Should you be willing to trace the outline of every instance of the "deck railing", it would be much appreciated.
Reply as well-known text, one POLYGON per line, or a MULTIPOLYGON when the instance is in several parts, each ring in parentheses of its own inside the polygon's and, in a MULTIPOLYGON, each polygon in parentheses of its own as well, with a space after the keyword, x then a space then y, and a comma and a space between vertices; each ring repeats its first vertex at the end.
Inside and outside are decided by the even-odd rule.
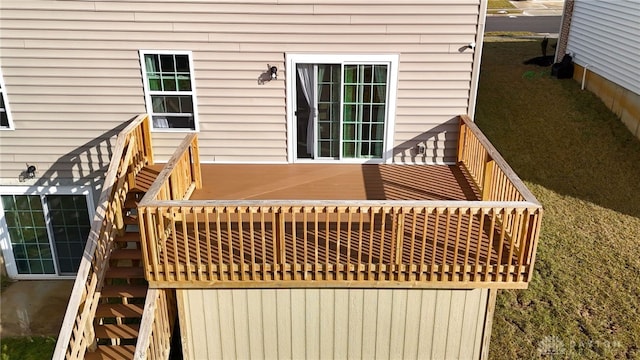
MULTIPOLYGON (((153 235, 156 231, 147 229, 142 220, 146 204, 159 200, 174 199, 188 199, 194 190, 201 187, 201 174, 200 170, 197 138, 197 134, 189 134, 182 142, 158 176, 156 180, 139 203, 140 233, 143 239, 153 235)), ((152 289, 148 292, 141 324, 134 359, 167 359, 171 348, 171 340, 176 314, 176 301, 174 291, 170 289, 152 289)), ((148 267, 153 266, 153 258, 147 254, 156 254, 156 248, 142 240, 143 260, 147 279, 149 279, 148 267)))
POLYGON ((83 359, 87 348, 94 346, 93 322, 110 256, 114 237, 124 231, 124 224, 122 210, 127 192, 135 185, 133 181, 138 172, 145 166, 153 163, 153 159, 148 115, 144 114, 137 117, 118 135, 109 168, 106 175, 101 195, 81 262, 55 349, 54 359, 83 359))
POLYGON ((199 287, 206 286, 229 287, 324 287, 443 287, 474 288, 478 287, 525 288, 531 278, 542 212, 541 206, 475 125, 467 117, 461 117, 459 159, 476 183, 484 201, 215 201, 187 201, 183 195, 199 185, 199 165, 191 147, 183 144, 170 163, 182 176, 172 177, 170 168, 159 177, 139 207, 146 275, 151 287, 199 287))
POLYGON ((139 334, 134 355, 134 360, 143 360, 168 359, 171 348, 171 338, 177 314, 176 307, 175 291, 171 289, 150 289, 147 294, 142 320, 141 321, 139 334))

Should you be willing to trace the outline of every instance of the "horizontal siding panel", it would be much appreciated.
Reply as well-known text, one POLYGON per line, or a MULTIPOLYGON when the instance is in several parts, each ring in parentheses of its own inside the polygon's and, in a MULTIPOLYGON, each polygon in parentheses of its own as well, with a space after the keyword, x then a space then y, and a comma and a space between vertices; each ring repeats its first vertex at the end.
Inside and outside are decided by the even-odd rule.
POLYGON ((2 0, 2 10, 8 9, 35 10, 87 10, 90 12, 96 10, 94 2, 78 1, 57 1, 35 0, 2 0))
POLYGON ((139 78, 141 75, 140 69, 105 69, 105 71, 96 71, 92 69, 78 69, 78 71, 72 72, 68 69, 61 68, 35 67, 14 67, 7 70, 7 77, 13 76, 16 77, 49 77, 70 78, 83 78, 87 77, 96 78, 139 78))
POLYGON ((453 89, 451 90, 459 89, 463 89, 468 91, 469 87, 469 81, 429 81, 424 87, 425 90, 442 90, 453 89))
POLYGON ((402 16, 410 15, 415 16, 416 14, 427 15, 458 14, 476 14, 477 12, 473 6, 469 6, 472 2, 465 4, 441 4, 417 5, 413 4, 409 6, 389 5, 390 4, 378 5, 372 5, 363 7, 362 5, 314 5, 314 13, 319 14, 362 14, 383 16, 386 22, 401 15, 402 16))
POLYGON ((136 41, 176 42, 205 42, 209 41, 208 35, 202 33, 170 32, 166 31, 153 33, 153 36, 146 32, 126 31, 93 31, 71 30, 46 30, 48 31, 23 29, 19 30, 8 29, 10 30, 2 30, 4 36, 9 38, 20 39, 54 40, 67 39, 78 39, 83 41, 125 39, 136 41))
MULTIPOLYGON (((37 87, 43 85, 43 78, 46 78, 47 85, 55 84, 60 87, 70 87, 78 89, 77 93, 87 93, 81 90, 91 84, 91 89, 108 88, 115 87, 123 89, 130 88, 137 88, 142 93, 142 80, 140 76, 134 77, 101 77, 99 78, 90 76, 80 77, 48 76, 31 77, 24 72, 19 75, 5 75, 5 81, 7 88, 11 91, 16 86, 33 86, 37 87)), ((10 69, 11 73, 13 73, 13 69, 10 69)))
POLYGON ((303 25, 312 24, 321 24, 328 25, 343 24, 347 25, 352 23, 350 15, 313 15, 297 14, 294 16, 275 14, 251 14, 247 13, 233 14, 225 14, 222 16, 212 14, 169 12, 153 12, 149 13, 143 12, 137 12, 135 15, 135 21, 142 21, 161 22, 194 23, 200 22, 209 23, 231 23, 260 25, 265 24, 281 24, 283 23, 303 25))
MULTIPOLYGON (((135 114, 145 112, 144 103, 139 103, 138 105, 130 104, 79 104, 75 103, 71 104, 50 104, 40 107, 36 107, 32 104, 27 104, 16 102, 12 103, 12 111, 18 113, 22 111, 58 113, 72 113, 81 112, 85 113, 90 112, 109 112, 115 114, 135 114), (114 105, 119 105, 115 107, 114 105)), ((123 117, 121 119, 129 119, 131 116, 123 117)))
POLYGON ((314 5, 302 5, 298 4, 286 5, 277 5, 273 3, 258 4, 225 2, 215 3, 207 2, 203 3, 183 2, 178 1, 170 2, 163 2, 162 4, 131 1, 123 2, 104 2, 96 1, 95 6, 97 11, 121 11, 150 12, 157 11, 159 5, 163 12, 176 13, 204 13, 227 14, 249 14, 253 13, 266 14, 287 14, 291 15, 304 14, 314 14, 314 5))
MULTIPOLYGON (((471 81, 471 74, 467 71, 423 71, 417 70, 420 64, 416 64, 416 70, 410 70, 416 72, 416 74, 411 74, 411 79, 409 79, 410 75, 406 75, 407 77, 406 82, 412 82, 416 86, 420 86, 429 81, 439 81, 460 80, 471 81), (419 84, 416 84, 417 80, 424 80, 426 81, 419 84), (415 78, 416 75, 420 77, 420 79, 415 78)), ((403 71, 408 72, 407 67, 413 64, 408 64, 403 67, 403 71)), ((403 82, 403 88, 407 88, 405 85, 403 82)))
POLYGON ((168 32, 175 31, 173 24, 169 22, 135 22, 131 13, 128 21, 122 21, 127 19, 126 15, 116 21, 86 21, 86 19, 78 19, 74 21, 59 21, 47 19, 30 20, 20 19, 4 20, 0 26, 3 31, 10 30, 48 30, 71 31, 104 31, 109 33, 115 30, 122 31, 147 32, 168 32))
MULTIPOLYGON (((80 12, 63 10, 60 8, 53 9, 49 11, 39 11, 34 8, 30 9, 20 8, 9 8, 7 5, 12 3, 3 0, 2 7, 3 17, 7 19, 24 20, 75 20, 83 22, 103 21, 126 22, 135 21, 135 14, 130 12, 107 12, 85 11, 80 12)), ((16 3, 24 4, 24 1, 12 1, 16 3)))
MULTIPOLYGON (((31 86, 11 85, 12 101, 14 101, 14 95, 31 95, 34 91, 38 91, 40 95, 70 95, 77 96, 78 93, 83 94, 90 94, 93 96, 102 95, 109 96, 114 95, 113 89, 108 87, 94 86, 90 87, 86 86, 75 86, 71 85, 67 86, 40 86, 35 89, 31 86)), ((118 86, 119 90, 117 94, 118 96, 135 97, 139 97, 138 102, 143 97, 142 83, 139 82, 138 86, 126 87, 118 86)), ((23 112, 22 117, 26 116, 23 112)))
POLYGON ((143 99, 141 97, 123 96, 114 94, 106 96, 77 95, 49 95, 41 94, 36 98, 29 95, 16 95, 18 94, 12 96, 11 100, 16 103, 23 104, 40 104, 47 107, 51 105, 68 105, 79 106, 86 105, 93 106, 110 105, 119 106, 134 105, 137 109, 143 99))
POLYGON ((467 105, 467 98, 457 98, 459 99, 451 98, 432 99, 416 98, 399 98, 397 102, 397 106, 405 108, 425 108, 452 107, 465 108, 467 105))
MULTIPOLYGON (((384 24, 372 25, 363 25, 355 26, 348 24, 334 24, 327 26, 329 24, 317 24, 311 23, 302 27, 298 24, 260 24, 260 32, 265 36, 273 36, 270 34, 288 34, 292 33, 305 34, 368 34, 387 34, 387 28, 384 24)), ((173 31, 186 32, 203 32, 216 34, 237 35, 246 34, 251 35, 245 23, 210 23, 186 22, 174 24, 173 31)))

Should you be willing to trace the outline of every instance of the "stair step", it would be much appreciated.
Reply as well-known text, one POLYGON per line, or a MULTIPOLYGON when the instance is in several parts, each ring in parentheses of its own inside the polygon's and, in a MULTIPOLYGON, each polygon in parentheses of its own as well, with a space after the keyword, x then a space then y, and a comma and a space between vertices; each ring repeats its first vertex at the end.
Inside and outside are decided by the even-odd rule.
POLYGON ((140 250, 138 249, 115 249, 111 254, 111 259, 122 260, 120 259, 139 260, 142 258, 142 254, 140 250))
POLYGON ((140 326, 137 324, 109 324, 105 325, 95 325, 95 337, 102 339, 136 339, 138 336, 140 326))
POLYGON ((135 345, 99 345, 95 352, 91 352, 87 351, 85 355, 85 360, 105 360, 128 359, 132 359, 134 355, 135 351, 135 345))
POLYGON ((96 318, 111 318, 115 317, 126 318, 141 318, 143 313, 143 305, 133 304, 99 304, 96 311, 96 318))
POLYGON ((116 242, 140 242, 140 234, 137 232, 125 232, 124 234, 120 236, 116 236, 114 240, 116 242))
POLYGON ((101 292, 101 297, 106 298, 122 297, 127 298, 145 298, 148 289, 148 285, 104 285, 101 292))
POLYGON ((142 192, 129 192, 125 200, 124 207, 128 209, 132 209, 137 208, 140 201, 144 195, 146 193, 142 192))
POLYGON ((128 215, 123 217, 123 221, 125 225, 138 225, 138 219, 137 215, 128 215))
POLYGON ((139 279, 144 278, 144 269, 140 267, 110 267, 107 271, 105 277, 111 279, 139 279))

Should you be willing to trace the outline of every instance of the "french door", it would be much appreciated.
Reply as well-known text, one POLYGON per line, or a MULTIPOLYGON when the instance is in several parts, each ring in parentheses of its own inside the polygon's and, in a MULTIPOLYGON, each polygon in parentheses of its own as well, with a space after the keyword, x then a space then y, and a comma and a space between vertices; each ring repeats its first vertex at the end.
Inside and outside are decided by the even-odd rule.
POLYGON ((363 61, 311 62, 298 61, 293 64, 295 71, 295 83, 294 136, 295 161, 303 160, 349 160, 354 161, 383 160, 386 146, 390 120, 391 62, 361 60, 363 61))

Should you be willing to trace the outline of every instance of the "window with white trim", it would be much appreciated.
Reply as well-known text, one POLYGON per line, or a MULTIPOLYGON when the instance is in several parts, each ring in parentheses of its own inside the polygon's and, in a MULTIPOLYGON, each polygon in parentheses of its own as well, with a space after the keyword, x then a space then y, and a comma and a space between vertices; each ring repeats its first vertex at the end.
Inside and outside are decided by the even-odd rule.
POLYGON ((146 106, 147 112, 151 115, 153 130, 198 130, 197 111, 192 56, 191 52, 179 51, 140 51, 146 106))
POLYGON ((332 161, 336 160, 362 162, 374 160, 385 161, 389 158, 388 150, 392 147, 393 120, 395 112, 395 96, 397 80, 397 55, 333 55, 293 54, 288 56, 287 66, 295 71, 294 76, 288 77, 291 100, 289 112, 290 122, 290 153, 294 154, 292 161, 302 161, 309 160, 332 161))
POLYGON ((0 237, 8 271, 10 276, 21 278, 35 278, 44 276, 67 275, 74 275, 77 271, 82 258, 87 239, 90 232, 91 203, 88 192, 83 194, 71 193, 43 193, 39 194, 25 193, 4 194, 0 195, 0 213, 2 217, 0 229, 4 228, 0 237))
POLYGON ((3 78, 1 71, 0 72, 0 130, 5 129, 13 129, 13 125, 12 118, 7 98, 6 90, 3 78))

